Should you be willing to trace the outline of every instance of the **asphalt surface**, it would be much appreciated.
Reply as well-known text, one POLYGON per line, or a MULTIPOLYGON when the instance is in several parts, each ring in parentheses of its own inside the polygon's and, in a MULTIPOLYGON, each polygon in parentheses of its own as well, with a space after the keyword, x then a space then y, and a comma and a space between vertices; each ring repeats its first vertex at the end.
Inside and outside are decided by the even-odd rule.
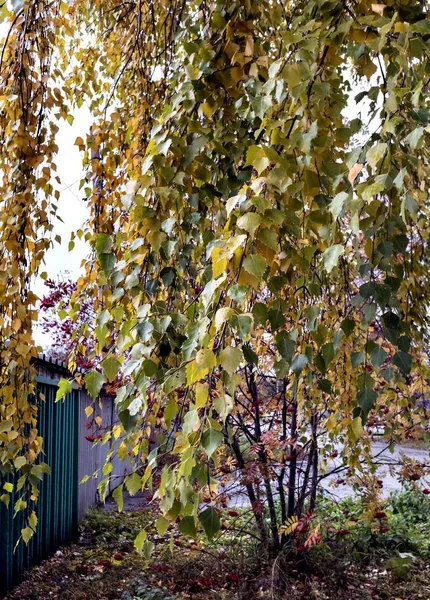
MULTIPOLYGON (((377 461, 381 463, 376 472, 377 476, 382 482, 382 493, 384 497, 388 497, 391 491, 401 490, 401 483, 396 475, 399 473, 400 468, 399 464, 405 456, 418 462, 430 465, 430 450, 421 449, 398 445, 394 447, 392 452, 387 448, 387 444, 381 441, 376 441, 372 443, 372 451, 374 456, 377 457, 377 461)), ((354 493, 351 486, 345 484, 333 487, 332 483, 337 479, 342 478, 342 475, 337 475, 328 478, 323 483, 323 488, 332 493, 334 497, 344 498, 354 493)), ((340 464, 333 461, 329 465, 329 469, 340 464)))

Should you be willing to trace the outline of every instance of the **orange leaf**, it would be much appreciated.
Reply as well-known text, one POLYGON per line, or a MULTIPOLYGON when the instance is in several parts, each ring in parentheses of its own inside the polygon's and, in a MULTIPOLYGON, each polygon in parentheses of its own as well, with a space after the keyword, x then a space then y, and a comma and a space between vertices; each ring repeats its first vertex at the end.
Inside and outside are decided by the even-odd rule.
POLYGON ((364 163, 356 163, 351 169, 349 172, 348 177, 349 182, 350 182, 352 186, 356 178, 360 173, 364 167, 364 163))
POLYGON ((384 4, 379 4, 375 3, 371 5, 372 11, 382 16, 383 16, 383 14, 385 6, 384 4))

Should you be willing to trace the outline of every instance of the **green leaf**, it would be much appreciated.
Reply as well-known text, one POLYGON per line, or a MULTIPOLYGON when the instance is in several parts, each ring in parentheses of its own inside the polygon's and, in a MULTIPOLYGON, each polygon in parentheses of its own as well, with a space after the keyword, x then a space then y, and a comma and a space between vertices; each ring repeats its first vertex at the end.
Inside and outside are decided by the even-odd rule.
POLYGON ((284 61, 283 57, 279 59, 274 61, 270 66, 268 72, 269 78, 272 79, 277 75, 284 61))
POLYGON ((244 344, 242 347, 244 358, 248 364, 249 363, 258 364, 258 356, 252 349, 248 344, 244 344))
POLYGON ((19 456, 14 459, 14 465, 15 469, 19 470, 20 469, 25 465, 27 464, 27 460, 26 460, 25 456, 19 456))
POLYGON ((119 513, 120 512, 122 512, 124 503, 123 500, 123 484, 121 484, 113 490, 112 495, 112 496, 115 501, 117 505, 119 513))
POLYGON ((245 314, 241 315, 235 315, 231 320, 231 324, 237 331, 238 336, 243 340, 247 339, 251 331, 252 323, 252 317, 248 315, 245 314))
POLYGON ((72 392, 72 382, 66 379, 60 379, 58 383, 58 389, 56 393, 55 402, 57 402, 63 399, 67 394, 72 392))
POLYGON ((387 143, 378 143, 367 151, 366 156, 367 163, 373 168, 377 168, 376 167, 378 163, 384 156, 387 151, 388 147, 387 143))
POLYGON ((355 327, 355 321, 352 320, 347 318, 342 321, 341 326, 342 331, 344 332, 347 337, 352 333, 355 327))
POLYGON ((136 328, 137 333, 142 342, 147 342, 151 339, 154 328, 153 324, 148 321, 145 321, 145 322, 138 324, 136 328))
POLYGON ((219 357, 220 363, 224 370, 227 371, 230 376, 236 371, 243 359, 243 355, 241 349, 238 347, 228 347, 223 349, 220 353, 219 357))
POLYGON ((259 281, 262 279, 267 267, 267 263, 265 259, 261 256, 253 254, 246 257, 243 262, 243 268, 252 275, 259 281))
POLYGON ((264 326, 265 326, 268 317, 268 313, 267 306, 262 303, 259 302, 255 303, 252 309, 252 313, 254 317, 255 326, 256 325, 260 324, 264 326))
POLYGON ((178 526, 179 530, 185 535, 195 538, 197 537, 197 531, 194 517, 190 516, 186 516, 181 519, 178 526))
POLYGON ((121 367, 120 361, 116 358, 112 356, 109 356, 102 361, 101 365, 106 375, 108 381, 111 382, 115 379, 121 367))
POLYGON ((185 375, 185 371, 182 367, 181 369, 176 369, 172 372, 168 372, 168 374, 166 374, 166 378, 163 384, 163 389, 166 394, 168 394, 172 391, 179 388, 184 384, 186 379, 185 375))
POLYGON ((154 543, 148 540, 147 539, 144 543, 143 548, 143 553, 146 559, 148 560, 151 558, 153 551, 155 547, 154 543))
POLYGON ((221 444, 223 440, 223 436, 222 432, 215 429, 211 427, 202 434, 201 443, 207 454, 210 459, 212 455, 221 444))
POLYGON ((200 425, 200 420, 198 415, 198 411, 194 409, 195 410, 189 410, 186 414, 183 421, 182 429, 185 434, 189 434, 196 430, 200 425))
POLYGON ((137 416, 135 415, 131 415, 128 409, 126 409, 119 412, 118 416, 122 425, 127 433, 128 433, 132 430, 133 430, 137 423, 137 416))
POLYGON ((94 400, 98 398, 101 389, 103 385, 106 381, 106 378, 104 374, 97 371, 93 370, 85 376, 85 385, 87 390, 90 395, 94 400))
POLYGON ((276 339, 276 344, 279 352, 282 357, 287 363, 291 363, 295 349, 296 345, 295 341, 291 339, 285 331, 282 331, 277 334, 276 339))
POLYGON ((165 517, 161 516, 155 522, 155 526, 157 530, 158 535, 164 535, 168 529, 170 525, 170 523, 165 517))
POLYGON ((374 368, 378 369, 385 361, 387 357, 387 353, 386 352, 382 347, 378 346, 371 352, 370 356, 370 360, 374 368))
POLYGON ((225 420, 232 410, 234 406, 234 403, 232 398, 229 394, 225 393, 219 396, 219 397, 215 399, 213 405, 215 409, 219 414, 222 420, 225 420))
POLYGON ((145 530, 141 530, 139 534, 137 536, 134 542, 134 545, 137 551, 137 552, 141 553, 143 549, 144 545, 145 542, 147 538, 147 534, 145 530))
POLYGON ((402 372, 406 374, 410 373, 412 365, 412 357, 410 354, 403 351, 397 351, 392 360, 393 364, 399 368, 402 372))
POLYGON ((350 197, 348 193, 344 192, 339 192, 333 199, 330 204, 330 212, 332 213, 334 222, 340 216, 346 203, 350 197))
POLYGON ((199 519, 207 536, 210 542, 217 533, 220 529, 220 522, 218 514, 214 508, 210 506, 199 514, 199 519))
POLYGON ((111 273, 114 268, 116 260, 115 255, 110 253, 104 253, 99 256, 100 265, 102 269, 102 270, 105 274, 107 276, 111 273))
POLYGON ((351 361, 353 369, 357 368, 364 360, 366 355, 362 352, 353 352, 351 355, 351 361))
POLYGON ((102 254, 109 253, 112 248, 113 244, 113 237, 106 233, 99 233, 97 236, 95 246, 96 244, 96 252, 99 259, 102 254))
POLYGON ((49 466, 45 463, 41 463, 41 464, 34 465, 31 469, 31 474, 32 476, 38 478, 36 479, 42 480, 44 474, 50 474, 50 470, 49 466))
POLYGON ((296 354, 293 359, 291 365, 291 370, 294 374, 299 375, 303 369, 307 366, 308 362, 308 358, 306 355, 302 354, 296 354))
POLYGON ((272 250, 276 251, 278 247, 278 237, 277 233, 267 228, 264 228, 259 231, 257 239, 264 245, 272 250))
POLYGON ((270 309, 268 312, 268 317, 272 330, 275 331, 284 325, 286 321, 285 318, 284 314, 281 308, 280 307, 278 308, 270 309))
POLYGON ((316 136, 318 132, 318 122, 314 120, 308 131, 302 135, 299 145, 299 147, 304 154, 309 154, 311 147, 311 142, 316 136))
POLYGON ((323 252, 322 257, 325 269, 329 274, 337 266, 340 256, 344 254, 344 246, 340 244, 336 244, 328 248, 323 252))
POLYGON ((430 21, 427 19, 423 19, 421 20, 416 22, 411 25, 410 30, 410 31, 420 33, 418 34, 425 35, 430 35, 430 21))
POLYGON ((253 213, 246 213, 237 220, 237 226, 241 229, 248 232, 253 239, 256 229, 260 226, 262 222, 262 218, 259 214, 253 213))
POLYGON ((322 379, 318 381, 318 388, 322 391, 326 393, 331 393, 332 391, 332 386, 330 380, 326 379, 322 379))
POLYGON ((410 145, 411 149, 411 150, 415 150, 420 142, 422 137, 423 137, 424 132, 424 128, 422 127, 416 127, 405 139, 405 141, 410 145))
POLYGON ((137 473, 136 472, 128 476, 125 480, 125 486, 129 493, 133 496, 139 491, 141 490, 142 484, 142 480, 141 476, 137 473))
POLYGON ((359 391, 357 395, 357 402, 363 411, 366 416, 374 406, 376 402, 377 397, 377 393, 373 390, 368 388, 366 388, 359 391))
POLYGON ((327 368, 334 358, 335 354, 333 343, 330 343, 332 342, 324 344, 321 348, 321 353, 324 359, 324 361, 327 368))

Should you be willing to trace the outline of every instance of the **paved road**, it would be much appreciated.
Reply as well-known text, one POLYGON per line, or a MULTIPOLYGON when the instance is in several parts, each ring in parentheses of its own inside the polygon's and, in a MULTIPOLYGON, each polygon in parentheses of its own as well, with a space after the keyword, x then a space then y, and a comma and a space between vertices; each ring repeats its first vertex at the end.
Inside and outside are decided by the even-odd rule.
MULTIPOLYGON (((392 452, 386 448, 386 444, 381 441, 376 441, 372 443, 373 456, 378 456, 378 461, 385 463, 378 468, 377 473, 378 477, 383 483, 383 494, 386 498, 392 491, 399 490, 402 486, 394 474, 399 471, 398 463, 404 456, 430 465, 430 451, 398 445, 394 447, 394 451, 392 452), (390 473, 390 464, 394 470, 393 474, 390 473)), ((352 488, 347 485, 342 485, 336 488, 329 485, 330 480, 338 478, 342 476, 337 475, 332 478, 328 478, 324 484, 323 487, 329 491, 335 496, 342 498, 352 494, 353 492, 352 488)), ((334 462, 329 466, 336 466, 334 462)))
MULTIPOLYGON (((378 457, 378 462, 384 463, 378 468, 377 473, 378 477, 383 483, 382 493, 384 497, 388 497, 391 491, 400 490, 402 486, 394 474, 399 471, 399 463, 403 456, 405 456, 430 465, 430 454, 429 450, 423 450, 399 445, 394 448, 394 452, 390 452, 387 448, 387 444, 376 440, 372 445, 373 455, 378 457), (390 473, 390 465, 392 466, 393 474, 390 473)), ((344 484, 337 487, 330 485, 331 480, 342 478, 342 474, 337 474, 332 477, 329 477, 323 481, 322 487, 336 499, 344 498, 350 495, 354 494, 352 487, 344 484)), ((244 490, 243 492, 233 493, 230 502, 230 506, 234 507, 249 506, 249 500, 244 490)), ((340 459, 336 459, 329 464, 329 470, 341 464, 340 459)), ((276 484, 273 488, 276 495, 276 484)), ((430 489, 430 477, 428 486, 430 489)))

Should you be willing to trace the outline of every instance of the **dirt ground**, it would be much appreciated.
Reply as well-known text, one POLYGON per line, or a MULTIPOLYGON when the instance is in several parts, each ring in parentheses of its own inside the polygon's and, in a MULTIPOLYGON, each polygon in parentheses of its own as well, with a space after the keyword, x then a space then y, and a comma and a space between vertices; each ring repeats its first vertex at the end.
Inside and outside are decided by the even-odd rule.
POLYGON ((210 544, 205 540, 192 540, 181 534, 173 523, 163 536, 158 534, 152 523, 157 516, 148 495, 142 494, 125 499, 124 513, 118 515, 112 500, 102 509, 93 510, 82 525, 79 542, 67 548, 60 549, 55 555, 28 573, 25 581, 6 596, 7 600, 249 600, 257 599, 320 600, 430 600, 430 564, 416 559, 406 573, 397 572, 395 576, 387 567, 386 557, 369 554, 364 557, 350 554, 350 549, 340 543, 315 549, 308 556, 280 561, 262 557, 258 544, 242 532, 240 536, 235 536, 227 525, 219 538, 210 544), (155 548, 149 559, 135 551, 134 542, 136 535, 145 527, 155 548))

